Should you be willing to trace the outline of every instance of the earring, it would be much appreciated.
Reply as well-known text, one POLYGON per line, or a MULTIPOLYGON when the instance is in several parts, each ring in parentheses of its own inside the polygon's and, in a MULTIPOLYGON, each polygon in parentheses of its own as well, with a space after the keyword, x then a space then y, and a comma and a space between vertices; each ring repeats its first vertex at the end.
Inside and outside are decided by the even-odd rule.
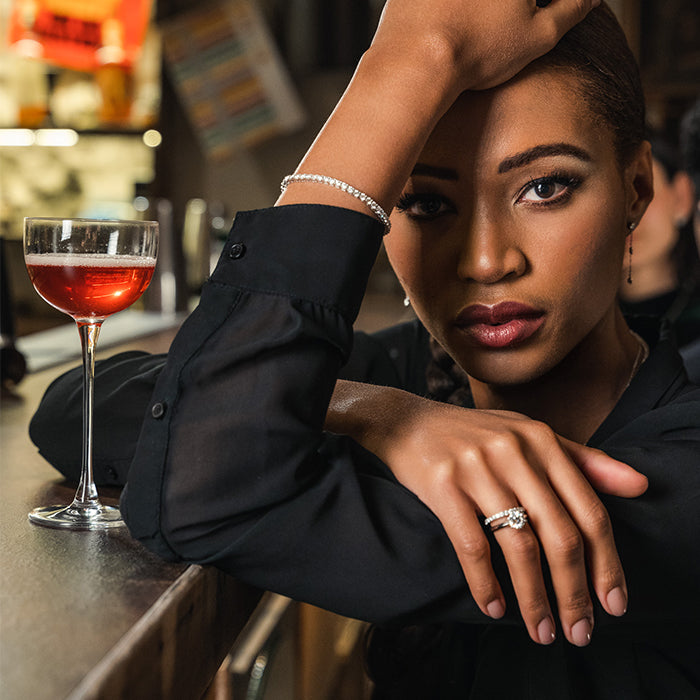
POLYGON ((632 285, 632 266, 633 244, 633 232, 637 226, 637 222, 631 222, 628 224, 629 236, 629 249, 628 247, 629 257, 627 283, 632 285))
POLYGON ((411 303, 410 300, 411 299, 407 296, 404 297, 403 303, 404 307, 409 307, 411 303))

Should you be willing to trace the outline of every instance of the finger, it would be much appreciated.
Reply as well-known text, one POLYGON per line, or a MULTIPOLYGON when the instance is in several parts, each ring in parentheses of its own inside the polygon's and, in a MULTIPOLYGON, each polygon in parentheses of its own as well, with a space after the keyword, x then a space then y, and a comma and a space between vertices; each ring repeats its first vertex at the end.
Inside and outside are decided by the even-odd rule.
POLYGON ((472 596, 482 612, 496 620, 505 614, 505 599, 500 585, 492 567, 490 547, 473 503, 461 494, 455 494, 452 498, 446 500, 452 505, 448 508, 441 507, 440 512, 435 512, 454 548, 468 584, 472 596))
POLYGON ((575 489, 560 487, 558 477, 551 482, 571 516, 582 538, 591 581, 597 596, 607 613, 616 616, 622 616, 627 610, 627 587, 623 569, 615 544, 612 525, 607 511, 589 485, 581 484, 579 493, 575 496, 575 489))
POLYGON ((519 530, 506 527, 498 530, 494 535, 504 554, 523 620, 533 641, 543 645, 551 644, 556 637, 555 626, 542 573, 539 545, 538 541, 530 527, 526 526, 519 530))
POLYGON ((648 481, 647 477, 626 464, 608 456, 602 451, 584 446, 560 437, 560 441, 571 458, 588 480, 594 489, 610 495, 628 498, 633 498, 641 495, 648 489, 648 481))
POLYGON ((614 615, 623 615, 626 609, 627 591, 624 574, 614 541, 612 526, 607 512, 590 485, 563 451, 555 450, 545 458, 548 464, 551 488, 543 488, 540 480, 527 485, 528 475, 523 476, 525 492, 536 496, 528 514, 547 556, 565 634, 576 644, 586 643, 584 631, 588 623, 588 636, 592 632, 593 618, 585 572, 586 564, 596 594, 607 612, 614 615))
POLYGON ((593 608, 586 572, 586 563, 584 539, 572 521, 558 503, 552 503, 547 516, 543 519, 540 511, 535 512, 530 519, 533 528, 536 533, 546 557, 556 598, 559 615, 563 632, 569 642, 578 646, 586 646, 590 641, 594 625, 593 608))
POLYGON ((504 484, 497 485, 486 476, 479 481, 474 502, 492 513, 518 505, 526 509, 532 527, 506 534, 519 536, 499 539, 509 570, 524 620, 533 639, 539 640, 538 627, 551 612, 542 574, 539 549, 541 545, 548 562, 563 631, 569 641, 579 645, 587 643, 593 625, 593 611, 588 584, 583 539, 549 481, 545 463, 555 457, 562 466, 590 489, 589 485, 560 446, 553 431, 541 423, 527 422, 527 440, 512 434, 494 443, 488 457, 491 467, 485 474, 496 473, 498 464, 508 464, 508 470, 499 472, 512 492, 503 495, 504 484), (498 500, 492 500, 499 491, 498 500))
MULTIPOLYGON (((593 626, 593 610, 587 575, 584 538, 571 511, 573 498, 565 504, 548 480, 543 464, 550 464, 552 472, 566 471, 569 476, 567 495, 586 493, 585 488, 598 501, 590 486, 559 445, 553 432, 542 424, 530 426, 529 441, 523 445, 522 453, 511 456, 508 480, 519 502, 527 511, 530 524, 541 546, 548 563, 563 632, 571 643, 582 646, 589 642, 593 626)), ((583 516, 579 509, 578 518, 582 520, 583 516)))
MULTIPOLYGON (((526 525, 520 529, 500 527, 494 532, 494 536, 503 553, 523 620, 532 639, 539 644, 551 644, 555 637, 555 626, 547 591, 545 586, 540 555, 540 544, 531 528, 526 525)), ((502 486, 497 487, 492 482, 485 489, 481 490, 479 504, 485 503, 481 510, 488 516, 498 514, 518 505, 520 501, 514 492, 504 491, 502 486)), ((500 518, 491 523, 490 528, 500 525, 504 521, 500 518)))
POLYGON ((541 0, 537 0, 536 4, 538 15, 538 20, 545 22, 553 29, 557 37, 561 37, 576 24, 582 20, 594 8, 600 5, 600 0, 559 0, 542 3, 541 0))

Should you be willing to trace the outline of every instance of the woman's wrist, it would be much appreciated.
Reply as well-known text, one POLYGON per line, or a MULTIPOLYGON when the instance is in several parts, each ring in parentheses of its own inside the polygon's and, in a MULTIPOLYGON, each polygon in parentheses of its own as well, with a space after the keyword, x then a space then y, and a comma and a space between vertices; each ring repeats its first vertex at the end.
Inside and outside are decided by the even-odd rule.
POLYGON ((326 431, 350 437, 365 448, 385 461, 389 459, 397 434, 404 429, 411 416, 416 405, 424 400, 417 396, 396 388, 338 379, 327 413, 324 427, 326 431))

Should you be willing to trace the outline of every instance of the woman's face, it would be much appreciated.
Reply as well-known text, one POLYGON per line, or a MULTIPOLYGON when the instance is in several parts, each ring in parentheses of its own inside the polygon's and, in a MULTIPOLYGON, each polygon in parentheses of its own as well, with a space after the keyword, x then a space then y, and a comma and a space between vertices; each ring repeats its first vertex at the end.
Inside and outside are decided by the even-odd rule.
POLYGON ((559 364, 582 340, 611 332, 628 222, 640 219, 651 191, 650 162, 646 148, 626 170, 618 165, 610 129, 594 116, 578 96, 576 80, 555 69, 538 69, 522 74, 508 84, 489 91, 464 93, 439 123, 425 147, 392 217, 392 233, 384 240, 390 260, 420 319, 432 334, 472 377, 490 384, 519 384, 535 379, 559 364))

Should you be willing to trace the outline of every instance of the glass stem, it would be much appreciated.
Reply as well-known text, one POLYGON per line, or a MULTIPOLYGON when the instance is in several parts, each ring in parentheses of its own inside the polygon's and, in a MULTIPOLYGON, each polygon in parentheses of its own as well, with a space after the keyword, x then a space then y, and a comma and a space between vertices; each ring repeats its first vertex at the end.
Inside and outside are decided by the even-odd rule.
POLYGON ((94 393, 94 355, 102 321, 95 323, 77 323, 81 341, 83 362, 83 446, 81 475, 79 485, 72 504, 73 508, 88 508, 101 506, 94 481, 93 472, 93 415, 94 393))

